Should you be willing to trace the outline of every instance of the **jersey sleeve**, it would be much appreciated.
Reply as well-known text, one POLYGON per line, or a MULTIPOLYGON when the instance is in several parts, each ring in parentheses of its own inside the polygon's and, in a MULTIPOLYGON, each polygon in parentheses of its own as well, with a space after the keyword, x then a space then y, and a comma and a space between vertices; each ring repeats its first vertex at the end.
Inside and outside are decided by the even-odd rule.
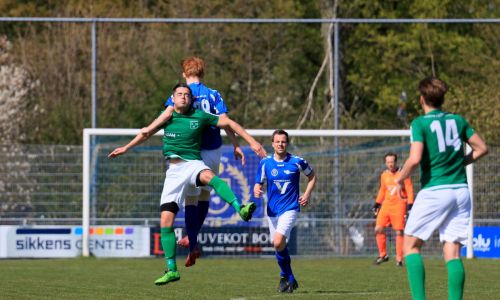
POLYGON ((461 117, 462 121, 464 125, 464 129, 463 131, 464 135, 465 135, 463 140, 467 141, 475 133, 474 129, 473 129, 465 118, 461 117))
POLYGON ((168 96, 170 97, 165 101, 164 106, 164 107, 173 106, 174 106, 173 99, 172 101, 172 96, 168 96))
POLYGON ((214 90, 211 90, 214 92, 210 95, 211 97, 213 99, 211 99, 214 103, 215 108, 218 115, 223 114, 228 112, 228 110, 226 106, 222 97, 218 91, 214 90))
POLYGON ((313 171, 312 167, 311 167, 305 159, 301 158, 299 158, 299 166, 303 173, 307 176, 309 176, 313 171))
POLYGON ((217 126, 219 120, 219 116, 209 113, 206 112, 202 110, 199 110, 202 114, 204 122, 208 125, 213 126, 217 126))
POLYGON ((264 184, 265 180, 266 180, 265 171, 265 164, 264 159, 262 159, 259 164, 258 169, 256 173, 255 182, 257 184, 264 184))
POLYGON ((424 137, 422 125, 420 123, 418 119, 415 119, 411 124, 410 131, 411 129, 411 143, 416 142, 424 142, 424 137))
POLYGON ((386 189, 384 184, 383 175, 383 173, 380 177, 380 185, 378 193, 375 201, 377 202, 375 203, 381 204, 385 198, 385 193, 386 189))

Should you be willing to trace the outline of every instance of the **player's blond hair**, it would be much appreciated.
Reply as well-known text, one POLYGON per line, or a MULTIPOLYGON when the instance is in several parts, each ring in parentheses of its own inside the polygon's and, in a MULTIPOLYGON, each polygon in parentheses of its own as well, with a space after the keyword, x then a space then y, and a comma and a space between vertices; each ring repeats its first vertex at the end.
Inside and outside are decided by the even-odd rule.
POLYGON ((182 60, 181 63, 185 76, 190 77, 194 76, 202 78, 204 74, 205 63, 204 60, 198 57, 192 56, 194 57, 188 57, 182 60))

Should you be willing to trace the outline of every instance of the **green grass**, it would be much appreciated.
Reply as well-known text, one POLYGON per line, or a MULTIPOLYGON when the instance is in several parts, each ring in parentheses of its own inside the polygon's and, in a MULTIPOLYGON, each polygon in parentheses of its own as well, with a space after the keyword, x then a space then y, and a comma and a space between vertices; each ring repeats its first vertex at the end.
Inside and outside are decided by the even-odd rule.
MULTIPOLYGON (((68 259, 0 260, 0 299, 409 299, 410 297, 405 268, 397 268, 393 260, 379 266, 372 265, 372 260, 367 258, 339 258, 323 259, 293 258, 292 265, 300 287, 293 295, 277 294, 276 289, 279 279, 279 271, 275 260, 271 258, 226 259, 218 258, 200 258, 195 266, 186 269, 179 259, 181 280, 164 286, 155 286, 152 282, 163 273, 164 260, 159 258, 143 259, 111 259, 80 258, 68 259)), ((498 299, 500 295, 500 260, 464 260, 467 275, 464 299, 498 299)), ((427 299, 447 299, 447 284, 446 269, 442 260, 434 259, 425 259, 427 299)))

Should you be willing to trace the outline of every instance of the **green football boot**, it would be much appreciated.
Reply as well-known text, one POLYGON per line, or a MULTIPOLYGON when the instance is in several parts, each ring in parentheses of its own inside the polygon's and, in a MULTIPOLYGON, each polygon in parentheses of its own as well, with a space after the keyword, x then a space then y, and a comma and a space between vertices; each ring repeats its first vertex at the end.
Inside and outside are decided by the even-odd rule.
POLYGON ((242 219, 243 220, 248 222, 252 217, 252 215, 256 208, 256 204, 254 202, 250 202, 246 205, 242 205, 241 209, 239 212, 239 214, 242 219))
POLYGON ((178 271, 167 271, 169 272, 165 272, 165 273, 162 277, 158 278, 155 282, 155 285, 164 285, 170 282, 172 282, 180 280, 180 275, 178 271))

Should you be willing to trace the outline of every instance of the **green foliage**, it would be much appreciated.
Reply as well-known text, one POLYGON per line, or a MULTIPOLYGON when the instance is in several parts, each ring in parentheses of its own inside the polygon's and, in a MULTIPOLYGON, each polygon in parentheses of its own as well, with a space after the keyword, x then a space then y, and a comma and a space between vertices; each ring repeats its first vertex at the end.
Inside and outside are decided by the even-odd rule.
MULTIPOLYGON (((342 27, 342 51, 344 55, 342 63, 344 68, 343 85, 345 92, 344 103, 347 109, 345 121, 347 126, 369 128, 370 122, 357 122, 356 118, 351 117, 354 111, 375 121, 374 125, 380 128, 397 128, 402 125, 395 118, 401 92, 406 91, 409 95, 408 111, 412 120, 419 112, 417 84, 424 76, 437 76, 448 82, 452 89, 447 98, 445 109, 462 114, 472 122, 475 128, 493 141, 498 141, 492 127, 500 121, 497 110, 488 109, 498 103, 499 92, 497 71, 499 62, 498 57, 498 36, 500 28, 497 24, 367 24, 353 25, 349 24, 342 27), (478 115, 484 116, 486 121, 474 122, 478 115)), ((428 0, 415 2, 402 1, 381 3, 358 1, 342 3, 340 11, 346 13, 341 17, 366 17, 387 18, 402 17, 425 18, 486 17, 492 15, 483 6, 473 2, 428 0)))
MULTIPOLYGON (((205 83, 221 92, 234 119, 248 128, 294 128, 308 105, 307 95, 325 57, 325 35, 320 24, 251 24, 247 23, 153 24, 98 23, 97 127, 142 127, 153 119, 175 83, 182 80, 179 62, 184 57, 194 55, 202 56, 208 62, 205 83)), ((488 109, 498 104, 499 88, 497 71, 499 66, 498 52, 500 29, 498 24, 343 24, 340 29, 341 128, 400 128, 406 126, 396 115, 402 90, 408 94, 407 108, 409 121, 419 114, 417 83, 425 76, 433 75, 443 78, 452 88, 446 102, 446 109, 461 113, 490 141, 499 142, 495 131, 500 120, 496 109, 488 109), (475 122, 475 115, 480 115, 485 122, 475 122)), ((81 143, 81 129, 90 126, 91 92, 90 61, 91 57, 90 24, 50 23, 1 23, 0 28, 14 44, 17 62, 29 70, 32 77, 40 82, 33 105, 39 109, 29 117, 37 122, 26 134, 30 143, 81 143)), ((184 18, 316 18, 332 16, 326 9, 331 3, 300 0, 291 1, 239 0, 185 1, 181 5, 176 1, 93 1, 92 5, 80 0, 52 2, 7 0, 0 3, 0 10, 6 16, 184 18)), ((337 18, 489 18, 498 16, 498 6, 491 0, 459 1, 372 1, 338 1, 337 18)), ((303 128, 333 128, 328 67, 320 75, 303 128)))

